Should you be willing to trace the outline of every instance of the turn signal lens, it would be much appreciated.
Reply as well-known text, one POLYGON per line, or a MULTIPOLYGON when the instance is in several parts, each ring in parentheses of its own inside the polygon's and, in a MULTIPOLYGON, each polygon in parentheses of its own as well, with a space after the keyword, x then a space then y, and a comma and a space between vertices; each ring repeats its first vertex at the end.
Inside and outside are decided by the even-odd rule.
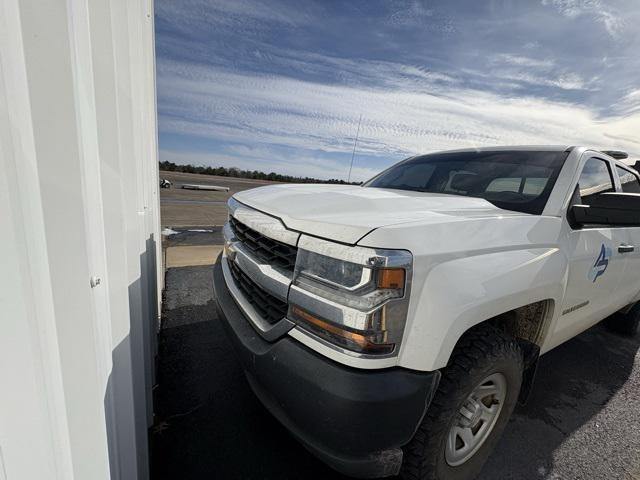
POLYGON ((362 353, 384 354, 392 352, 394 348, 394 344, 372 342, 373 338, 369 336, 344 329, 339 326, 321 319, 302 309, 294 305, 290 306, 289 314, 296 323, 323 338, 350 350, 362 353))
POLYGON ((378 288, 383 289, 403 289, 405 282, 405 270, 401 268, 389 268, 387 269, 382 269, 378 271, 378 276, 377 280, 378 288))

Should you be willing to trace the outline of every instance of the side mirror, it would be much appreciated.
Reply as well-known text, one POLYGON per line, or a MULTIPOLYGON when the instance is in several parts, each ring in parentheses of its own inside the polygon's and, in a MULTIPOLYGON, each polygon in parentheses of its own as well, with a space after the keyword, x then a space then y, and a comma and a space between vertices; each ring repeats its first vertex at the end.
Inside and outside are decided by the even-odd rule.
POLYGON ((589 225, 635 226, 640 226, 640 194, 628 193, 606 193, 596 196, 590 205, 573 205, 570 212, 574 223, 580 226, 589 225))

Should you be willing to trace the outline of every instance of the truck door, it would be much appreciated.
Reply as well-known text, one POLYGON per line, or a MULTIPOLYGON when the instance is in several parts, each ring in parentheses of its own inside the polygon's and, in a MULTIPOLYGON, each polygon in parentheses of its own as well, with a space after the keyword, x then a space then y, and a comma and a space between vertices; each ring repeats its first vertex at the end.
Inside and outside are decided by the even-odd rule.
MULTIPOLYGON (((624 275, 620 287, 624 292, 627 297, 627 304, 640 299, 640 227, 627 227, 624 229, 628 232, 629 243, 626 247, 622 249, 627 260, 624 275)), ((616 163, 615 169, 620 181, 620 191, 627 193, 633 193, 640 194, 640 179, 636 173, 616 163)))
MULTIPOLYGON (((625 272, 627 257, 618 251, 620 247, 629 244, 629 233, 627 228, 593 225, 580 228, 572 228, 568 234, 567 249, 569 260, 569 269, 565 296, 554 336, 557 344, 580 333, 625 305, 626 295, 620 288, 625 272)), ((599 194, 616 191, 612 167, 609 161, 595 157, 589 157, 583 164, 577 187, 578 194, 571 203, 590 205, 599 194)))

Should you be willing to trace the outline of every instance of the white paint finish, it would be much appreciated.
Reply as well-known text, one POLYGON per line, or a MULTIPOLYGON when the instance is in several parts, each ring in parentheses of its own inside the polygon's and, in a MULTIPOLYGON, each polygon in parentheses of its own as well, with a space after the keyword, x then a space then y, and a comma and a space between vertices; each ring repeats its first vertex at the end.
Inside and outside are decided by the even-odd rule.
POLYGON ((23 2, 21 6, 24 45, 41 194, 44 223, 46 234, 54 312, 56 319, 69 434, 73 455, 73 471, 76 478, 110 478, 104 400, 107 374, 104 353, 110 349, 107 338, 103 334, 101 322, 107 318, 98 306, 100 299, 90 293, 89 279, 96 264, 94 254, 95 234, 86 220, 100 210, 94 199, 86 198, 87 167, 81 147, 83 142, 88 150, 91 141, 77 129, 85 106, 77 103, 78 86, 73 71, 73 50, 69 36, 71 14, 55 2, 23 2))
MULTIPOLYGON (((140 206, 131 200, 131 188, 135 192, 138 188, 129 181, 137 166, 130 161, 134 154, 121 136, 119 125, 120 116, 125 115, 117 110, 119 103, 132 101, 123 87, 131 79, 121 75, 116 66, 127 61, 128 56, 116 58, 113 22, 119 20, 112 16, 112 4, 101 2, 90 2, 91 35, 94 48, 94 86, 96 93, 96 116, 99 122, 98 140, 101 163, 100 175, 104 201, 102 215, 105 228, 105 243, 109 246, 106 257, 109 274, 109 294, 112 311, 111 329, 113 354, 113 367, 108 394, 111 398, 114 423, 113 442, 119 454, 112 457, 113 467, 122 479, 136 471, 143 478, 147 475, 145 427, 148 421, 148 395, 144 392, 148 385, 148 379, 152 373, 144 365, 139 352, 144 350, 138 347, 144 340, 141 335, 131 335, 132 331, 139 332, 143 321, 141 301, 142 296, 136 295, 140 288, 139 278, 143 269, 140 262, 142 246, 127 244, 127 232, 132 218, 135 235, 138 223, 140 206)), ((152 155, 147 157, 151 163, 156 156, 152 155)), ((138 232, 141 239, 146 236, 144 232, 138 232)), ((155 323, 151 317, 147 324, 155 323)), ((152 176, 148 181, 154 181, 152 176)))
POLYGON ((636 285, 635 292, 632 292, 632 301, 636 301, 640 300, 640 285, 635 284, 640 274, 640 227, 628 228, 629 234, 629 244, 635 246, 635 252, 625 254, 628 262, 623 283, 627 283, 632 285, 636 285))
POLYGON ((9 478, 43 478, 62 479, 73 478, 72 460, 58 339, 42 205, 45 200, 41 194, 31 104, 20 4, 16 1, 0 1, 0 164, 3 173, 0 177, 0 213, 5 225, 0 251, 3 274, 0 278, 0 307, 3 313, 0 338, 0 377, 4 392, 0 399, 0 442, 2 446, 6 473, 9 478))
MULTIPOLYGON (((563 237, 563 248, 566 252, 570 263, 564 300, 560 310, 563 311, 579 305, 585 305, 580 308, 559 317, 553 333, 552 346, 557 345, 575 336, 632 301, 640 289, 638 271, 633 269, 633 260, 635 256, 618 252, 618 247, 623 244, 633 244, 632 232, 637 232, 637 228, 616 227, 612 228, 587 228, 575 230, 566 225, 563 237), (594 281, 590 274, 603 246, 611 251, 607 267, 603 274, 594 281)), ((570 190, 572 194, 587 160, 594 157, 602 159, 610 163, 610 168, 615 178, 616 189, 621 189, 615 170, 615 163, 621 163, 608 158, 600 153, 584 149, 578 159, 570 190)))
POLYGON ((564 298, 559 309, 562 312, 578 305, 588 304, 572 312, 560 316, 553 332, 553 344, 560 344, 585 330, 625 305, 631 300, 628 290, 621 285, 625 273, 627 258, 617 252, 618 244, 627 243, 628 233, 626 228, 595 228, 568 232, 563 242, 563 248, 566 252, 569 262, 568 277, 564 298), (588 276, 600 254, 602 244, 612 251, 605 273, 594 281, 588 276))
POLYGON ((2 450, 1 445, 1 441, 0 443, 0 480, 7 480, 6 473, 6 471, 4 467, 4 462, 2 450))
POLYGON ((287 229, 280 220, 250 208, 238 202, 233 197, 228 200, 229 214, 236 219, 253 230, 275 240, 289 245, 296 246, 300 235, 297 233, 287 229))
POLYGON ((558 240, 562 223, 559 218, 527 215, 505 217, 471 219, 455 222, 417 222, 386 227, 376 230, 362 240, 359 245, 382 248, 401 248, 411 251, 414 256, 412 293, 407 323, 398 361, 399 365, 420 370, 433 370, 445 366, 458 337, 476 323, 522 305, 545 299, 562 300, 562 280, 567 263, 559 249, 558 240))
POLYGON ((0 301, 3 314, 0 338, 0 380, 4 389, 0 401, 0 440, 7 477, 25 479, 148 478, 147 426, 152 413, 149 408, 154 346, 162 268, 156 268, 160 252, 145 240, 159 238, 152 20, 151 5, 146 1, 91 2, 86 0, 52 1, 0 0, 0 166, 0 213, 6 224, 0 256, 4 270, 0 282, 0 301), (100 284, 91 289, 90 278, 101 277, 100 284), (134 53, 121 45, 133 45, 134 53))
MULTIPOLYGON (((129 198, 137 207, 137 219, 131 218, 130 228, 138 231, 139 264, 138 268, 149 273, 140 277, 138 286, 140 298, 145 299, 158 288, 157 277, 163 271, 154 267, 158 258, 161 239, 159 227, 159 178, 158 174, 155 105, 155 88, 148 88, 155 85, 154 56, 152 4, 147 0, 140 0, 132 2, 116 2, 113 12, 118 12, 118 16, 112 16, 112 27, 116 33, 122 28, 128 29, 114 42, 122 49, 127 48, 129 53, 128 63, 123 56, 121 64, 116 61, 116 70, 128 75, 131 83, 130 99, 132 130, 127 132, 133 147, 133 154, 129 156, 129 161, 136 161, 137 182, 125 185, 125 192, 136 193, 129 198), (121 21, 124 17, 119 15, 126 15, 126 22, 121 21)), ((159 318, 159 302, 150 302, 142 301, 141 317, 138 324, 140 338, 144 347, 140 364, 144 364, 145 386, 144 390, 147 416, 147 428, 153 424, 151 392, 155 376, 156 335, 159 328, 159 323, 145 321, 149 318, 159 318)), ((132 249, 136 241, 132 235, 129 239, 132 249)), ((131 272, 135 275, 135 267, 131 272)))
MULTIPOLYGON (((333 241, 380 249, 399 249, 411 251, 414 258, 411 298, 403 340, 397 358, 385 361, 385 366, 396 364, 412 369, 431 371, 445 366, 455 345, 463 333, 476 324, 513 309, 539 301, 550 301, 541 347, 544 353, 640 297, 637 273, 640 262, 638 252, 624 257, 616 251, 620 243, 640 244, 640 229, 616 228, 576 231, 571 229, 565 216, 585 159, 593 155, 603 157, 612 164, 621 163, 585 147, 576 147, 569 153, 542 215, 530 215, 502 210, 481 199, 349 186, 315 185, 268 186, 236 194, 238 201, 281 219, 288 228, 333 241), (593 265, 604 242, 613 252, 608 278, 601 277, 596 285, 589 285, 588 271, 593 265), (561 311, 589 300, 589 305, 565 315, 561 311)), ((354 360, 292 330, 291 334, 312 348, 340 363, 360 368, 369 368, 363 359, 354 360)))
POLYGON ((366 188, 355 186, 333 185, 306 185, 270 185, 237 193, 233 196, 239 201, 254 208, 279 217, 288 228, 335 241, 353 244, 375 228, 417 221, 427 221, 433 223, 461 221, 468 218, 479 218, 501 216, 520 215, 500 209, 483 199, 467 197, 375 188, 366 188))
MULTIPOLYGON (((4 469, 9 478, 49 478, 54 479, 73 478, 66 413, 51 289, 48 281, 49 269, 39 192, 37 171, 28 111, 22 110, 27 99, 21 82, 24 72, 16 61, 15 68, 9 75, 5 73, 9 63, 3 51, 0 75, 0 167, 3 173, 0 177, 0 216, 3 220, 4 230, 0 252, 3 274, 0 278, 0 308, 2 312, 0 343, 0 380, 3 386, 0 401, 0 446, 3 452, 4 469), (39 292, 38 301, 33 302, 33 293, 39 292)), ((20 46, 12 44, 18 23, 12 28, 0 28, 2 45, 20 46)), ((0 4, 0 20, 14 20, 12 5, 0 4)))

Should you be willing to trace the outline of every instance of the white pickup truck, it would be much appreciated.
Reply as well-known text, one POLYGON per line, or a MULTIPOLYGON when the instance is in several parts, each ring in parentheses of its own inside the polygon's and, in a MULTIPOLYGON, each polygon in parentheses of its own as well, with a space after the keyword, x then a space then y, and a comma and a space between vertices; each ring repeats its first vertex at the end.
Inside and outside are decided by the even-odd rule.
POLYGON ((640 180, 637 171, 622 162, 620 152, 605 153, 581 147, 548 147, 544 146, 462 150, 415 156, 393 166, 361 186, 305 185, 271 185, 237 193, 229 201, 229 222, 224 226, 225 249, 214 270, 214 285, 220 314, 242 362, 251 387, 269 410, 315 455, 340 472, 361 478, 400 475, 408 479, 467 479, 476 477, 498 440, 518 400, 524 400, 530 390, 539 356, 604 319, 620 333, 635 334, 640 314, 640 228, 640 180))

